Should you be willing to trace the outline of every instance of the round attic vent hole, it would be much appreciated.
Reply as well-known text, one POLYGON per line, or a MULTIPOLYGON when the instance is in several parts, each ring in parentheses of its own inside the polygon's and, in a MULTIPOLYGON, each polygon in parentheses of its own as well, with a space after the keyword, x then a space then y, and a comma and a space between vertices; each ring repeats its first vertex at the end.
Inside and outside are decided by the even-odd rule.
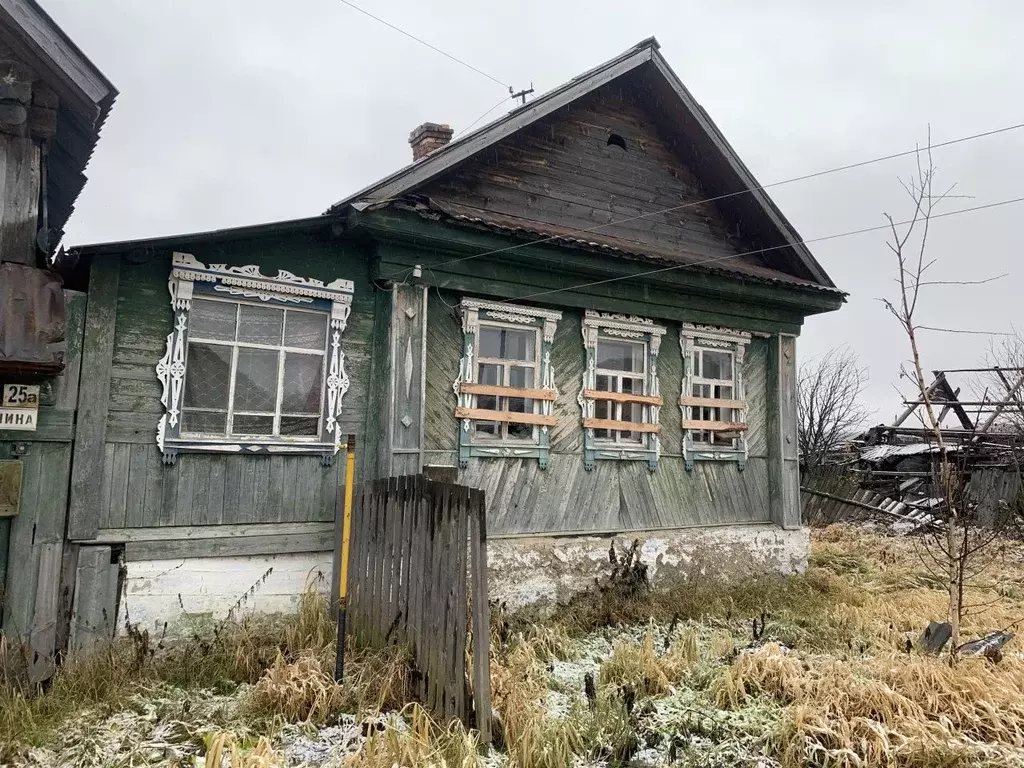
POLYGON ((618 147, 624 151, 627 149, 625 139, 620 135, 612 132, 607 139, 607 146, 613 146, 618 147))

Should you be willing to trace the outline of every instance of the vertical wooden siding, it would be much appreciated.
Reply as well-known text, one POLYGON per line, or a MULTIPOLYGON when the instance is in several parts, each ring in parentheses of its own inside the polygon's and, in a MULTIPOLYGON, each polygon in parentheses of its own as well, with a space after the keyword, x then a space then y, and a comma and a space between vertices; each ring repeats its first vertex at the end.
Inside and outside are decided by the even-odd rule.
MULTIPOLYGON (((99 500, 95 511, 98 528, 234 524, 239 523, 331 521, 340 483, 345 473, 342 460, 323 468, 317 456, 252 456, 181 454, 173 466, 163 466, 154 435, 162 409, 155 367, 163 353, 172 320, 166 283, 170 272, 170 252, 139 256, 135 253, 122 259, 110 383, 99 500)), ((340 277, 356 281, 353 310, 342 340, 351 387, 345 396, 341 424, 342 433, 366 434, 369 383, 374 353, 376 302, 364 255, 304 235, 284 238, 197 248, 183 247, 201 261, 259 265, 267 275, 283 267, 296 274, 328 281, 340 277)), ((371 450, 360 453, 360 472, 374 464, 371 450)))
MULTIPOLYGON (((542 471, 535 460, 473 460, 459 474, 459 483, 485 490, 488 500, 488 523, 492 534, 627 530, 769 521, 768 461, 766 456, 767 340, 757 337, 750 345, 744 369, 749 409, 750 457, 745 470, 740 471, 734 462, 698 462, 693 472, 686 471, 681 455, 680 396, 682 364, 677 325, 670 323, 659 354, 658 368, 665 405, 661 412, 662 456, 656 471, 651 473, 644 462, 599 462, 590 473, 583 469, 581 446, 581 413, 576 399, 581 386, 585 359, 580 331, 581 313, 565 310, 557 329, 552 354, 559 394, 554 408, 558 421, 551 434, 552 452, 548 468, 542 471)), ((456 422, 453 416, 455 400, 451 385, 457 375, 462 333, 454 312, 432 293, 428 323, 427 448, 426 464, 456 464, 456 422)), ((445 295, 447 305, 455 304, 456 295, 445 295)))

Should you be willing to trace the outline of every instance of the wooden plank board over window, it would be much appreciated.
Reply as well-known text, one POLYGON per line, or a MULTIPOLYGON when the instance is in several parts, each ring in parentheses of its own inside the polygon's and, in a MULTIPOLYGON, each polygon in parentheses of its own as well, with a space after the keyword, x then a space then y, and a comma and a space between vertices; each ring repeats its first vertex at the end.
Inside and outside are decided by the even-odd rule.
POLYGON ((465 394, 486 395, 502 397, 509 397, 552 401, 556 399, 557 391, 549 389, 526 388, 468 383, 462 383, 459 387, 460 393, 465 394))
POLYGON ((500 411, 472 408, 455 408, 455 414, 457 418, 464 419, 510 423, 553 426, 557 425, 557 417, 538 414, 520 413, 508 411, 500 411))

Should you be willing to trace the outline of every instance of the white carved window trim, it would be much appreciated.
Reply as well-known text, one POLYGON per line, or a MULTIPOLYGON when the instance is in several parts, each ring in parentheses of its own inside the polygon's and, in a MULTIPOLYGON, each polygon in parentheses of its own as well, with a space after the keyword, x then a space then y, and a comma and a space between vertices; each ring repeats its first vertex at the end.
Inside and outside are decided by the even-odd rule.
POLYGON ((551 350, 557 325, 562 312, 464 297, 459 306, 463 335, 463 354, 458 375, 453 384, 457 405, 455 413, 458 423, 460 466, 466 467, 469 458, 537 458, 542 468, 546 467, 549 454, 549 428, 555 424, 554 399, 558 396, 551 359, 551 350), (533 400, 533 413, 527 414, 534 422, 533 439, 499 438, 478 434, 474 426, 475 422, 493 420, 482 416, 478 404, 479 394, 472 391, 477 384, 477 367, 479 363, 479 333, 481 326, 507 328, 534 329, 538 335, 535 357, 535 376, 533 390, 539 390, 543 397, 524 398, 533 400))
POLYGON ((680 346, 683 363, 684 377, 680 401, 682 416, 684 461, 687 469, 692 471, 695 460, 718 460, 737 461, 740 469, 744 469, 748 455, 746 414, 747 406, 743 377, 743 371, 746 349, 751 339, 750 333, 721 327, 687 324, 680 329, 680 346), (714 421, 717 430, 728 436, 728 443, 710 443, 701 441, 700 437, 710 431, 700 426, 707 423, 702 417, 702 398, 693 396, 694 383, 702 383, 694 370, 693 353, 698 350, 728 351, 732 356, 732 378, 733 398, 725 398, 732 401, 732 418, 727 422, 736 426, 730 429, 714 421))
POLYGON ((660 454, 660 411, 662 404, 657 368, 658 355, 662 336, 666 333, 666 327, 655 324, 651 319, 634 316, 586 310, 581 327, 586 354, 586 365, 578 400, 583 415, 584 437, 584 464, 586 469, 593 469, 595 460, 645 460, 652 471, 656 469, 660 454), (643 429, 639 443, 597 438, 595 429, 604 429, 596 417, 596 404, 600 397, 597 393, 597 343, 602 338, 641 342, 645 344, 646 360, 644 394, 639 396, 643 409, 643 429))
POLYGON ((274 276, 263 275, 257 266, 204 265, 190 254, 175 252, 172 256, 172 270, 168 285, 174 317, 174 328, 167 338, 167 349, 156 370, 163 389, 161 400, 165 410, 157 425, 157 442, 168 463, 180 452, 274 453, 283 454, 319 454, 327 461, 340 449, 342 438, 339 421, 343 398, 349 387, 341 341, 350 312, 354 287, 352 281, 339 279, 326 284, 319 280, 299 277, 282 269, 274 276), (321 412, 322 426, 319 437, 314 440, 282 437, 240 438, 181 434, 181 426, 189 321, 193 298, 204 294, 210 297, 233 298, 238 302, 271 304, 323 311, 328 323, 326 380, 321 412))

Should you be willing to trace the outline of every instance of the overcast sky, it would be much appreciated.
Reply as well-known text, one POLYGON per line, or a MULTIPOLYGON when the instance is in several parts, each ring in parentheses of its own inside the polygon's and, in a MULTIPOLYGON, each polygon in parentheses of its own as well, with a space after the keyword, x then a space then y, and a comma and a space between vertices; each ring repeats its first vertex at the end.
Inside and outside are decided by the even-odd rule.
MULTIPOLYGON (((464 128, 503 97, 503 88, 333 0, 178 0, 172 4, 123 0, 41 0, 44 7, 121 91, 87 172, 90 179, 66 232, 70 244, 155 236, 320 214, 332 202, 409 162, 408 131, 428 119, 464 128)), ((1024 4, 1014 0, 902 2, 827 3, 814 0, 687 2, 668 0, 479 3, 462 0, 358 0, 364 7, 514 86, 547 90, 654 34, 674 69, 763 184, 911 148, 925 137, 929 123, 935 143, 1024 121, 1024 4)), ((933 280, 980 279, 1008 272, 1010 276, 986 285, 930 288, 919 311, 921 324, 986 331, 1009 331, 1024 301, 1019 229, 1024 204, 939 220, 932 227, 933 280)), ((877 298, 893 294, 894 263, 881 233, 811 245, 816 257, 851 299, 840 312, 808 319, 799 347, 803 359, 848 343, 871 373, 867 400, 881 422, 900 409, 893 385, 907 356, 905 340, 877 298)), ((772 189, 775 200, 806 239, 883 223, 882 213, 910 214, 897 178, 913 171, 912 159, 904 159, 772 189)), ((958 192, 975 199, 950 201, 947 210, 1024 196, 1024 129, 936 151, 937 184, 958 184, 958 192)), ((926 333, 922 353, 927 368, 968 367, 983 359, 989 337, 926 333)))

